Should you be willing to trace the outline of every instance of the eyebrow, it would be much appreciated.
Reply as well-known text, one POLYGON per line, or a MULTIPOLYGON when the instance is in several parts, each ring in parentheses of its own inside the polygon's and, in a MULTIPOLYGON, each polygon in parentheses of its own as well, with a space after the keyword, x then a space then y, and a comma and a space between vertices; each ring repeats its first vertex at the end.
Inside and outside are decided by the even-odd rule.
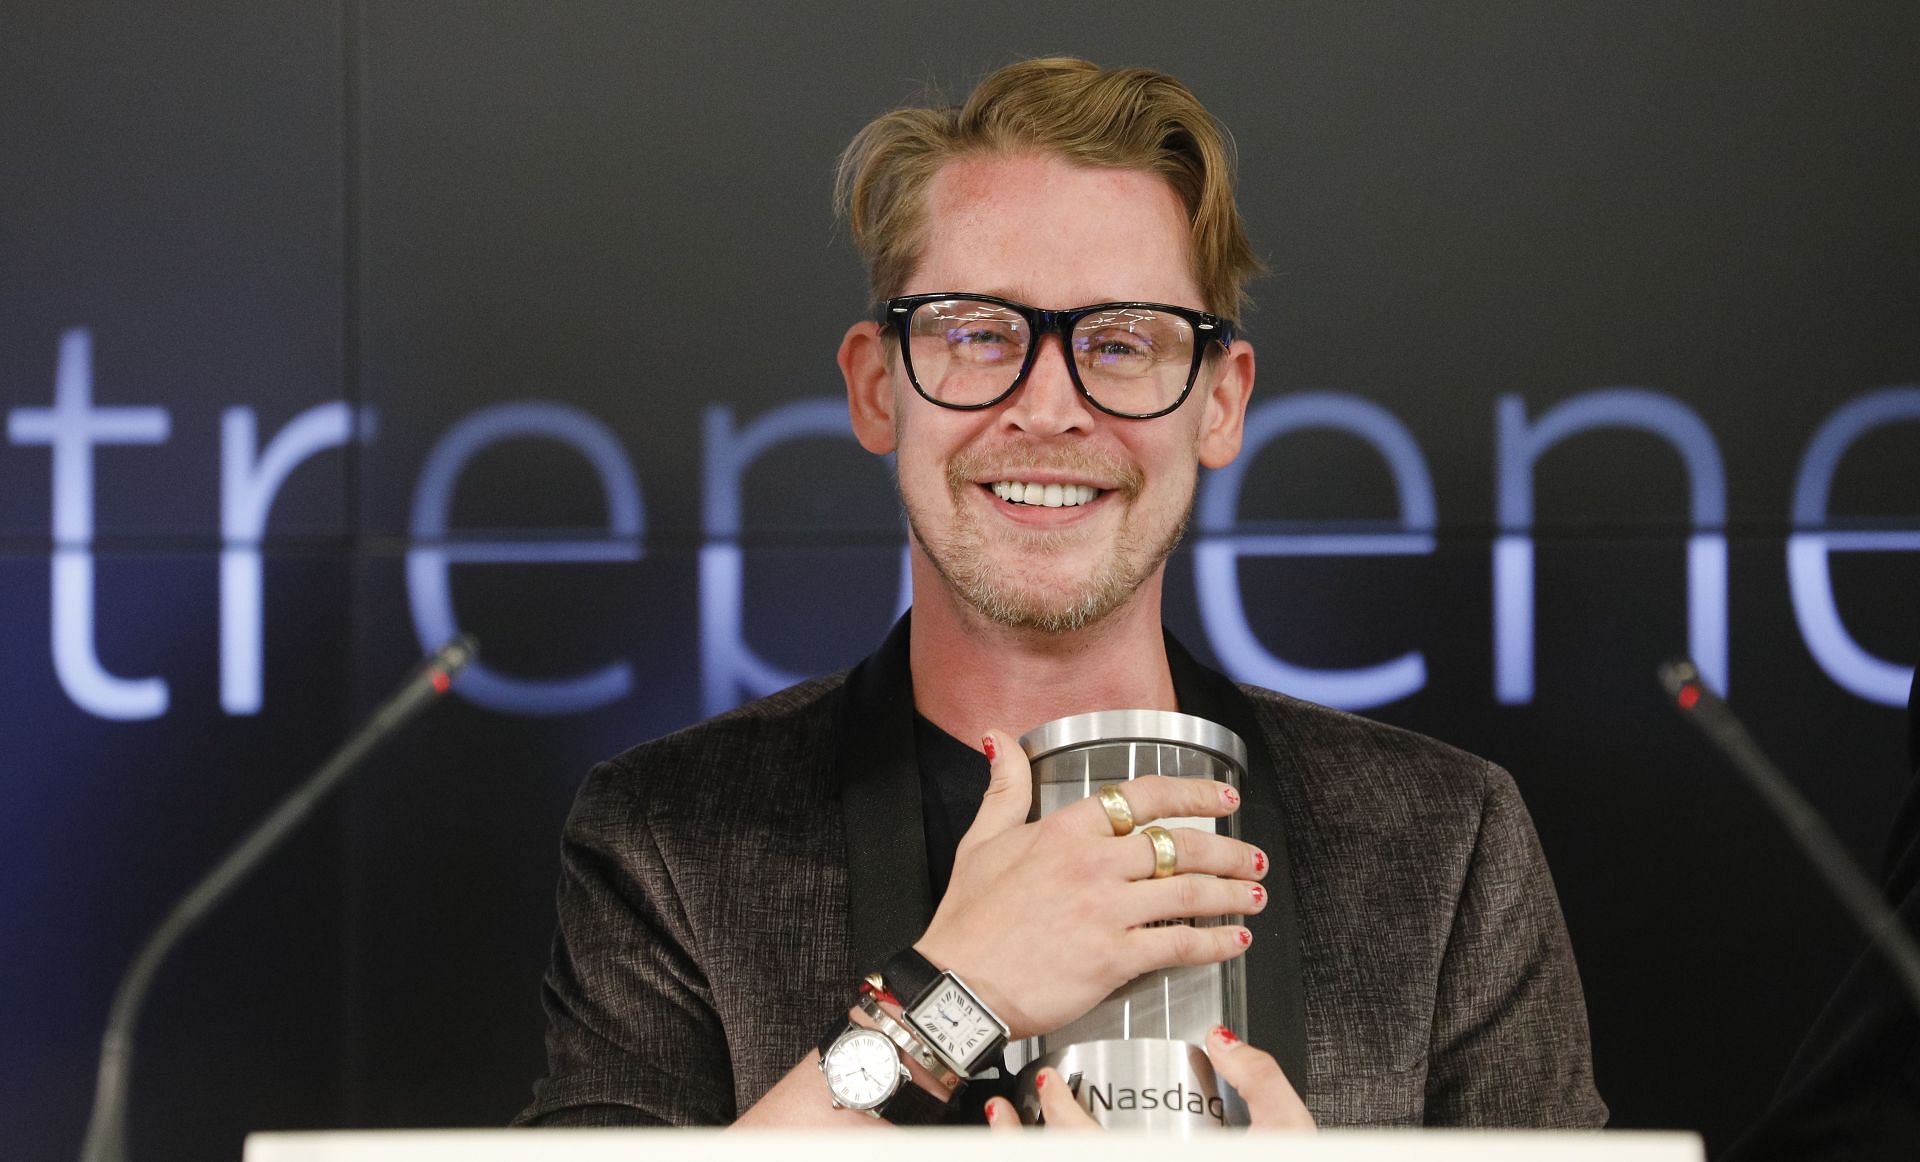
MULTIPOLYGON (((1034 298, 1005 287, 996 287, 987 289, 976 289, 971 292, 985 294, 1014 301, 1031 306, 1039 307, 1034 298)), ((1078 306, 1112 303, 1148 301, 1137 298, 1131 298, 1109 295, 1104 297, 1089 299, 1084 303, 1074 304, 1059 308, 1039 308, 1042 309, 1072 309, 1078 306)))

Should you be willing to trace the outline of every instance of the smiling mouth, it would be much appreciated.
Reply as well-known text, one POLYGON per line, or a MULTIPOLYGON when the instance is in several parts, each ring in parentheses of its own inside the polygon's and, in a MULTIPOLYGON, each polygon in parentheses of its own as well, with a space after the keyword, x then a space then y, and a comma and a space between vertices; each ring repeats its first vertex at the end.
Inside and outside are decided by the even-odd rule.
POLYGON ((1044 484, 1008 480, 995 482, 988 486, 998 498, 1008 503, 1051 508, 1080 506, 1089 503, 1104 492, 1089 485, 1052 483, 1044 484))

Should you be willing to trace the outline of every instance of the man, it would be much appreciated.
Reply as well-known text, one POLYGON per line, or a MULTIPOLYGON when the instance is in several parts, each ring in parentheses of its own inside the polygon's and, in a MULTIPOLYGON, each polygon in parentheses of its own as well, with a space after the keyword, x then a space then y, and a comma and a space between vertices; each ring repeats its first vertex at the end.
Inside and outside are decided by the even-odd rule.
MULTIPOLYGON (((549 1066, 524 1123, 874 1124, 833 1064, 877 1017, 913 1024, 886 985, 943 971, 1015 1039, 1061 1027, 1134 974, 1245 956, 1252 1042, 1273 1050, 1277 1071, 1214 1039, 1222 1074, 1277 1094, 1255 1114, 1287 1108, 1282 1070, 1318 1123, 1600 1125, 1584 1008, 1558 905, 1530 823, 1506 773, 1436 742, 1229 681, 1193 662, 1159 622, 1164 566, 1192 507, 1198 469, 1234 459, 1255 371, 1253 348, 1232 332, 1254 261, 1233 200, 1230 154, 1221 130, 1187 89, 1160 73, 1039 59, 988 76, 960 109, 900 109, 867 126, 842 158, 840 196, 871 277, 877 316, 848 330, 839 350, 855 435, 871 453, 892 454, 910 529, 914 606, 879 651, 851 672, 812 681, 624 754, 592 773, 568 822, 554 959, 546 983, 549 1066), (1135 780, 1117 803, 1083 802, 1028 825, 1029 774, 1015 738, 1064 714, 1113 708, 1179 709, 1227 725, 1250 747, 1244 796, 1208 780, 1135 780), (1135 824, 1239 813, 1246 842, 1180 828, 1170 862, 1135 824), (1196 916, 1246 916, 1244 925, 1160 925, 1196 916), (884 968, 883 986, 856 997, 863 974, 884 968)), ((887 1121, 961 1116, 947 1098, 942 1066, 907 1030, 887 1121)))

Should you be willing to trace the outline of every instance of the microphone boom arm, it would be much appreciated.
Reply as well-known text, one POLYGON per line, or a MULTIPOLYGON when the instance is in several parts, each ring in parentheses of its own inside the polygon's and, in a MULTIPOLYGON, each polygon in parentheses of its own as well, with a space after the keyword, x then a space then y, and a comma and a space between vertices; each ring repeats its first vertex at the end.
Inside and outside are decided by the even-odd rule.
POLYGON ((1883 898, 1882 894, 1826 823, 1759 746, 1726 703, 1706 687, 1692 662, 1682 659, 1664 663, 1659 670, 1660 681, 1683 714, 1725 754, 1779 820, 1828 888, 1888 961, 1916 1013, 1920 1013, 1920 950, 1906 927, 1883 898))
POLYGON ((282 801, 174 906, 144 943, 115 991, 104 1034, 93 1105, 80 1162, 123 1162, 126 1157, 126 1120, 135 1030, 138 1015, 156 972, 178 942, 307 817, 375 748, 449 689, 454 675, 476 656, 477 642, 469 634, 444 645, 415 670, 393 695, 294 792, 282 801))

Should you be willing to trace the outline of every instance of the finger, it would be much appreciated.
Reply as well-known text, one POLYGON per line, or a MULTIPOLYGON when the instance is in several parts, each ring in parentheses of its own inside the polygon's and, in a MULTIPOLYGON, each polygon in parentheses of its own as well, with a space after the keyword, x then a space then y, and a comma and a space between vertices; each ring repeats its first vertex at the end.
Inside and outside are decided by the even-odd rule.
POLYGON ((1099 1129, 1099 1125, 1078 1102, 1066 1082, 1055 1069, 1046 1068, 1039 1071, 1035 1078, 1044 1125, 1056 1130, 1083 1131, 1099 1129))
POLYGON ((1208 1036, 1206 1049, 1218 1075, 1236 1089, 1247 1104, 1252 1129, 1315 1129, 1314 1119, 1272 1055, 1244 1043, 1225 1027, 1216 1027, 1208 1036))
MULTIPOLYGON (((1195 828, 1177 827, 1167 829, 1175 844, 1177 872, 1195 872, 1244 880, 1263 879, 1270 862, 1260 849, 1241 841, 1195 828)), ((1106 846, 1111 870, 1128 879, 1148 879, 1155 870, 1153 845, 1148 837, 1135 834, 1106 846)))
POLYGON ((976 844, 1026 822, 1031 803, 1032 791, 1031 773, 1028 759, 1016 740, 999 730, 992 730, 981 741, 990 761, 990 780, 974 822, 962 839, 962 845, 976 844))
POLYGON ((1264 886, 1243 881, 1182 874, 1159 880, 1149 880, 1128 887, 1123 898, 1126 902, 1118 916, 1130 926, 1190 918, 1251 915, 1262 911, 1269 900, 1264 886))
POLYGON ((1023 1128, 1014 1106, 1004 1097, 993 1097, 985 1105, 984 1114, 992 1132, 1017 1131, 1023 1128))
POLYGON ((1133 976, 1176 966, 1194 966, 1221 962, 1242 954, 1251 945, 1252 935, 1248 928, 1234 925, 1199 926, 1179 923, 1136 927, 1126 934, 1123 956, 1133 976))
MULTIPOLYGON (((1240 807, 1240 795, 1225 782, 1205 779, 1148 775, 1115 784, 1127 801, 1137 828, 1158 819, 1195 817, 1214 818, 1230 815, 1240 807)), ((1089 795, 1054 814, 1072 820, 1076 829, 1092 834, 1112 835, 1112 826, 1096 795, 1089 795)))

